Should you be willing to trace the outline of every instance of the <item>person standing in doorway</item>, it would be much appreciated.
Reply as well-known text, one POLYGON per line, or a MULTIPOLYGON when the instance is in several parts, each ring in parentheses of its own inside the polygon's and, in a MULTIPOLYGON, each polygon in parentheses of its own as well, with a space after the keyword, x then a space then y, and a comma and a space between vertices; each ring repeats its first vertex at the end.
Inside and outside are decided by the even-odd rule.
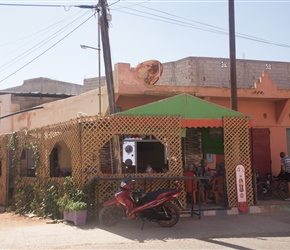
POLYGON ((284 200, 290 201, 290 157, 287 156, 285 152, 281 152, 280 154, 281 160, 281 170, 284 171, 285 171, 285 178, 287 183, 288 191, 288 198, 287 198, 284 200), (283 168, 284 166, 284 170, 283 168))

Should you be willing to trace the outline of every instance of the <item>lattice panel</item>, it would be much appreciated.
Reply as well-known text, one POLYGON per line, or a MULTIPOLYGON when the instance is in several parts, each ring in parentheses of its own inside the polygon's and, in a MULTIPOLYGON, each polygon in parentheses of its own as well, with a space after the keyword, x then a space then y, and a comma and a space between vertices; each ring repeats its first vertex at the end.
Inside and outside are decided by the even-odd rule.
MULTIPOLYGON (((100 152, 103 147, 108 148, 108 144, 111 138, 116 135, 131 134, 145 134, 155 136, 162 144, 168 148, 168 163, 169 171, 166 173, 159 173, 155 176, 182 176, 181 132, 180 123, 180 117, 164 116, 117 116, 97 117, 84 117, 66 122, 48 126, 29 131, 22 130, 17 133, 19 144, 19 152, 15 152, 19 159, 21 152, 25 145, 32 144, 38 147, 40 157, 37 172, 37 178, 44 179, 50 177, 50 154, 57 143, 61 142, 65 144, 71 153, 72 175, 79 185, 84 185, 89 183, 95 176, 103 176, 103 178, 116 177, 122 177, 122 174, 106 175, 102 174, 100 170, 100 152)), ((101 184, 102 189, 95 191, 101 203, 112 197, 115 192, 120 185, 120 181, 108 181, 101 184)), ((154 181, 150 187, 146 185, 146 192, 150 189, 155 190, 163 188, 174 187, 174 181, 154 181)), ((6 164, 6 156, 7 142, 1 147, 3 158, 2 164, 6 164)), ((0 178, 0 183, 6 191, 7 184, 0 178)), ((185 192, 180 197, 185 205, 185 192)), ((133 174, 133 176, 145 176, 146 174, 133 174)), ((5 199, 4 192, 1 192, 1 199, 5 199)), ((26 178, 22 177, 23 181, 18 183, 24 183, 26 178)), ((7 135, 8 140, 13 135, 7 135)), ((6 170, 5 166, 2 170, 6 170)), ((6 175, 4 171, 1 172, 6 175)))
POLYGON ((44 127, 38 132, 41 132, 43 141, 42 151, 41 155, 43 170, 44 171, 40 173, 42 177, 50 177, 50 154, 53 149, 57 143, 62 142, 69 148, 71 155, 72 171, 74 178, 78 185, 82 185, 81 157, 81 151, 80 138, 81 128, 79 124, 77 119, 65 123, 61 123, 54 125, 44 127))
POLYGON ((6 164, 7 166, 6 158, 7 152, 6 148, 7 142, 7 136, 4 136, 0 137, 0 154, 1 166, 0 185, 0 191, 1 189, 0 196, 0 205, 5 205, 6 201, 7 180, 6 175, 7 177, 7 173, 6 164))
MULTIPOLYGON (((113 176, 124 176, 120 174, 110 175, 103 175, 100 171, 99 165, 100 165, 100 153, 101 148, 107 145, 109 140, 115 135, 132 134, 149 134, 153 135, 164 145, 168 147, 168 162, 169 170, 166 174, 162 173, 156 174, 159 176, 182 176, 181 138, 180 117, 164 116, 111 116, 103 118, 95 117, 82 117, 81 121, 82 125, 83 166, 84 172, 84 183, 88 183, 94 176, 112 177, 113 176)), ((106 201, 108 197, 112 197, 120 185, 120 182, 113 182, 109 181, 101 184, 103 188, 95 191, 99 198, 99 202, 102 203, 106 201)), ((168 183, 161 181, 156 181, 151 185, 152 190, 155 190, 168 187, 168 183)), ((135 176, 145 176, 147 174, 139 173, 131 175, 135 176)), ((146 191, 149 191, 149 186, 146 185, 146 191)), ((180 198, 185 201, 185 196, 180 198)), ((171 187, 174 187, 173 183, 170 183, 171 187)))
POLYGON ((238 206, 237 202, 236 193, 236 183, 235 170, 236 166, 240 164, 244 166, 246 171, 246 181, 247 195, 248 205, 253 205, 254 199, 252 189, 252 176, 250 154, 250 142, 248 122, 248 118, 244 117, 223 117, 224 129, 224 151, 225 159, 226 175, 227 191, 229 207, 233 207, 238 206))
POLYGON ((111 116, 103 118, 95 117, 82 117, 82 137, 83 159, 83 166, 85 170, 84 177, 85 175, 84 183, 88 182, 95 174, 101 175, 99 166, 100 164, 100 151, 103 146, 105 146, 114 135, 133 134, 153 134, 163 145, 168 146, 168 150, 170 173, 172 175, 181 175, 181 169, 177 167, 181 166, 181 147, 180 140, 181 136, 180 121, 180 117, 162 116, 111 116))

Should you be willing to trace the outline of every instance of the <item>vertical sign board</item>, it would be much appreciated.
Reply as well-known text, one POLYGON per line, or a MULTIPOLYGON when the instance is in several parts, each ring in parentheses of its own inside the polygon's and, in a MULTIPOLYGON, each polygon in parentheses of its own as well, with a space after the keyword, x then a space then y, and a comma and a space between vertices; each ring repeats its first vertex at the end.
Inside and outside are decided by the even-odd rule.
POLYGON ((246 181, 245 170, 244 166, 240 165, 239 164, 236 168, 236 183, 237 197, 238 207, 239 211, 243 212, 247 212, 248 210, 248 205, 246 193, 246 181))

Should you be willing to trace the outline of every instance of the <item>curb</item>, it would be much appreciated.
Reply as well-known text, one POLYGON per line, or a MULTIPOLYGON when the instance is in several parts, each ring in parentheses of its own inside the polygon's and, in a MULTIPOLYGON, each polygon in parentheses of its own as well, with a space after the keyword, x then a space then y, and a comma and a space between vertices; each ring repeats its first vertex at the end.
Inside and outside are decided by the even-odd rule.
MULTIPOLYGON (((290 205, 267 205, 265 206, 249 206, 249 208, 247 212, 240 212, 237 207, 235 207, 228 209, 208 210, 202 210, 200 215, 201 217, 205 216, 209 216, 228 215, 234 215, 251 214, 262 213, 284 211, 290 212, 290 205)), ((180 213, 180 217, 190 217, 191 215, 191 211, 186 210, 188 211, 183 211, 180 213)), ((198 211, 195 211, 195 215, 199 216, 198 215, 198 211)))

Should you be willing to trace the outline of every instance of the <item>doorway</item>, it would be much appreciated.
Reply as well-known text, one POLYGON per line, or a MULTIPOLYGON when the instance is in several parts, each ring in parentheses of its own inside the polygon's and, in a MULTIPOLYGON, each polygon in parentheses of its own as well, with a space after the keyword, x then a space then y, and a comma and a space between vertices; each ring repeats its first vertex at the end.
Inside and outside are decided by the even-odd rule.
POLYGON ((253 169, 255 172, 259 171, 261 179, 263 179, 267 178, 267 173, 269 173, 272 171, 271 168, 270 144, 270 130, 267 128, 252 128, 251 134, 252 138, 252 163, 253 169))

